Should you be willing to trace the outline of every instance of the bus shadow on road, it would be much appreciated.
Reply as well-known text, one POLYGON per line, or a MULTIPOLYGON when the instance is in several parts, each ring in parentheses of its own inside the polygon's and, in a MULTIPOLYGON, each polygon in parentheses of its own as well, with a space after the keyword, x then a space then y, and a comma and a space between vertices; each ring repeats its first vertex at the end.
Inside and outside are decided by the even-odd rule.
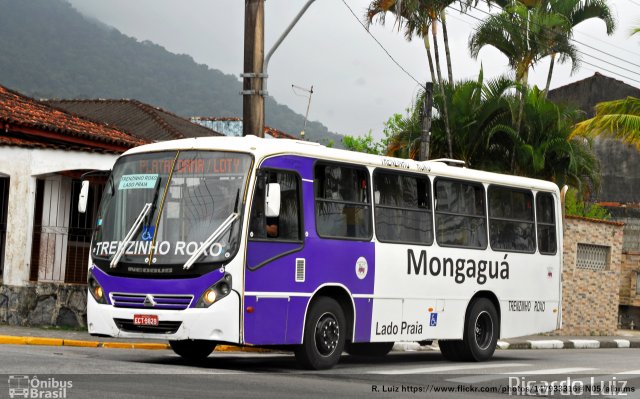
MULTIPOLYGON (((136 360, 140 363, 191 368, 197 368, 203 370, 223 370, 229 372, 252 372, 256 373, 267 372, 310 372, 299 365, 292 353, 284 352, 275 352, 271 353, 252 354, 244 353, 215 353, 202 361, 189 361, 173 354, 165 356, 155 357, 151 359, 136 360)), ((342 372, 357 371, 382 367, 407 367, 452 366, 470 364, 462 362, 450 362, 443 357, 440 352, 432 352, 406 353, 394 353, 381 357, 352 356, 346 354, 342 356, 336 368, 342 372)), ((488 362, 493 364, 506 361, 527 360, 526 356, 508 357, 498 353, 488 362)))

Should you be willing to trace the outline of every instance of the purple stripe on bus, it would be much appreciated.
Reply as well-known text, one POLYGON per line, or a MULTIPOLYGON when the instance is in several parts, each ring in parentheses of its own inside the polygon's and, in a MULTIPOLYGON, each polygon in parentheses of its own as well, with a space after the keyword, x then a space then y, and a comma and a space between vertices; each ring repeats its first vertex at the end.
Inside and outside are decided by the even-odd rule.
POLYGON ((245 334, 245 343, 257 345, 283 344, 285 339, 287 324, 288 298, 282 298, 245 296, 245 309, 251 306, 254 310, 250 313, 245 310, 244 316, 245 334))
POLYGON ((354 342, 369 342, 371 335, 371 327, 373 303, 373 299, 363 298, 354 298, 356 309, 356 321, 354 338, 354 342))
MULTIPOLYGON (((109 292, 116 292, 126 294, 159 294, 182 295, 193 295, 194 297, 190 307, 195 307, 198 298, 211 285, 222 278, 224 274, 218 269, 196 278, 176 279, 162 279, 140 278, 121 277, 108 275, 97 267, 93 267, 91 272, 103 289, 108 302, 110 303, 109 292)), ((239 289, 241 287, 233 287, 239 289)))

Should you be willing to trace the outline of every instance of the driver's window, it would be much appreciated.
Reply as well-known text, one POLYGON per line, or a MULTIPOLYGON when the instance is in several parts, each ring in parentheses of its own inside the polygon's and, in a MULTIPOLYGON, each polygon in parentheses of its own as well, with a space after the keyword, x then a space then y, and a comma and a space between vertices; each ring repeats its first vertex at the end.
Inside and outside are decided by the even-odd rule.
POLYGON ((250 219, 250 239, 258 239, 284 241, 300 241, 302 236, 301 231, 300 184, 300 180, 297 174, 292 172, 269 170, 262 170, 258 177, 254 194, 250 219), (279 217, 266 217, 264 212, 265 206, 265 188, 268 183, 279 183, 281 191, 281 203, 279 217))

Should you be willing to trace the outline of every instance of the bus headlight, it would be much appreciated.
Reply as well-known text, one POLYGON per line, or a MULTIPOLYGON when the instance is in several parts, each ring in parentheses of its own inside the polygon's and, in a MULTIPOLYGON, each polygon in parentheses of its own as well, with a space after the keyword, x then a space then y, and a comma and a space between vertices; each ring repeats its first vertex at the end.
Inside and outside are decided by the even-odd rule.
POLYGON ((232 283, 232 279, 231 275, 226 273, 223 278, 214 284, 206 290, 204 292, 198 301, 196 307, 199 308, 206 308, 210 306, 217 301, 227 296, 231 291, 232 283))
POLYGON ((91 294, 96 301, 101 304, 107 304, 106 299, 103 288, 101 286, 93 276, 89 274, 88 283, 88 289, 91 294))

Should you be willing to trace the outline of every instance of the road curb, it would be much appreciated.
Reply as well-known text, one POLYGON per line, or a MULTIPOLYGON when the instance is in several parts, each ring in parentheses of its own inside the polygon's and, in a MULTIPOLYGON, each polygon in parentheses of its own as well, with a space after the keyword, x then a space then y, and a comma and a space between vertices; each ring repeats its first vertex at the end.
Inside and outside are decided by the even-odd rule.
MULTIPOLYGON (((78 347, 118 349, 166 350, 171 348, 168 343, 125 342, 99 341, 92 341, 68 339, 45 337, 14 336, 0 335, 0 344, 21 345, 63 346, 78 347)), ((251 347, 242 347, 231 345, 218 345, 215 350, 218 352, 248 352, 261 353, 272 352, 271 350, 263 348, 251 347)))
POLYGON ((599 340, 591 339, 571 339, 569 340, 538 340, 516 341, 512 342, 504 341, 498 341, 498 349, 506 350, 519 349, 604 349, 627 348, 640 348, 640 341, 636 340, 618 339, 599 340))

